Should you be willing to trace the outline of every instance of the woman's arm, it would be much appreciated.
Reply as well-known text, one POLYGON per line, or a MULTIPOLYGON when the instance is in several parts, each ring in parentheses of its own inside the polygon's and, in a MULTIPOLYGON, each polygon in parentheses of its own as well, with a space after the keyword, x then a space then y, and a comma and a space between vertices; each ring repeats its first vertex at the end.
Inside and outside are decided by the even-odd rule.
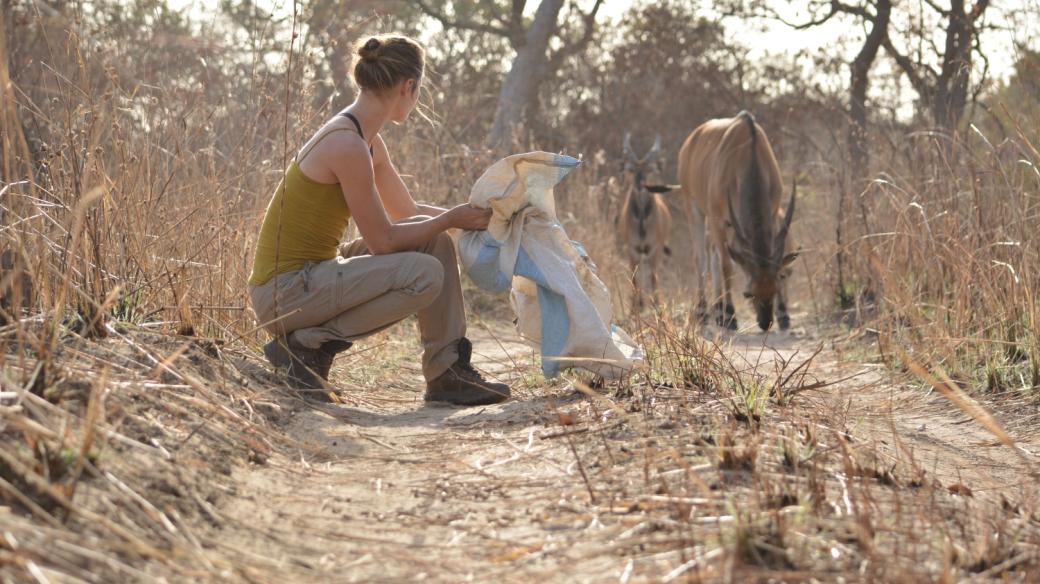
POLYGON ((419 214, 434 217, 443 213, 447 211, 447 209, 437 206, 426 204, 416 203, 419 214))
POLYGON ((387 148, 381 136, 377 136, 373 143, 373 167, 376 188, 390 217, 395 221, 418 215, 425 215, 433 217, 443 214, 447 209, 432 205, 416 203, 392 162, 387 148))
MULTIPOLYGON (((337 178, 362 237, 372 252, 376 254, 393 253, 417 248, 441 232, 453 227, 475 230, 486 229, 490 216, 490 210, 479 210, 463 204, 429 219, 406 223, 393 223, 376 186, 375 173, 365 142, 359 137, 351 133, 339 133, 326 139, 328 147, 322 149, 323 158, 337 178)), ((411 216, 419 214, 416 206, 411 216)), ((405 210, 398 206, 398 212, 405 210)))

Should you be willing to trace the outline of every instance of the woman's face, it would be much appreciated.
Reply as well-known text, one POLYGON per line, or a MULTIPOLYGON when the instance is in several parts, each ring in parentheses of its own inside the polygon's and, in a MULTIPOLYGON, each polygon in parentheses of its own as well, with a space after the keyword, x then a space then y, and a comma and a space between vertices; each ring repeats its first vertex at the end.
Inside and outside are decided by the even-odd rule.
POLYGON ((396 97, 394 110, 390 120, 399 124, 405 122, 411 112, 417 104, 419 98, 421 85, 421 79, 408 79, 401 82, 394 92, 396 97))

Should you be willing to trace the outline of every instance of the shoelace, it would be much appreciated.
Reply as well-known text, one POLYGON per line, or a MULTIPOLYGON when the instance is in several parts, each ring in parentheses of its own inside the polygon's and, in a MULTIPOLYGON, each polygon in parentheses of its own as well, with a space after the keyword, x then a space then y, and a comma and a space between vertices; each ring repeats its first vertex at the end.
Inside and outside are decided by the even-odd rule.
POLYGON ((479 372, 471 365, 472 351, 472 342, 463 336, 458 343, 458 352, 459 356, 455 365, 458 369, 457 374, 461 377, 483 383, 488 383, 479 372))
POLYGON ((459 376, 471 380, 482 382, 486 382, 482 375, 469 363, 457 363, 459 369, 458 374, 459 376))

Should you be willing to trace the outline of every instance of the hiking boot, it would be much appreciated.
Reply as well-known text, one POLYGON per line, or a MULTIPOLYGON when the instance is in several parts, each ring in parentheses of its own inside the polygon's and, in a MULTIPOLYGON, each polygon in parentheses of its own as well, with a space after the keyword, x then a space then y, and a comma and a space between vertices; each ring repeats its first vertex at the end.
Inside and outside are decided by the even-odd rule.
POLYGON ((451 404, 463 406, 490 405, 504 401, 510 397, 510 389, 508 385, 485 380, 471 364, 472 344, 467 338, 461 338, 458 346, 459 358, 449 369, 432 381, 428 381, 424 401, 446 402, 451 404))
MULTIPOLYGON (((310 390, 328 390, 327 380, 335 354, 349 349, 352 343, 345 341, 328 341, 316 349, 307 348, 297 343, 291 335, 287 337, 279 337, 264 345, 264 353, 270 363, 276 367, 286 371, 289 385, 295 389, 310 390)), ((305 397, 324 402, 330 402, 326 391, 306 392, 305 397)))

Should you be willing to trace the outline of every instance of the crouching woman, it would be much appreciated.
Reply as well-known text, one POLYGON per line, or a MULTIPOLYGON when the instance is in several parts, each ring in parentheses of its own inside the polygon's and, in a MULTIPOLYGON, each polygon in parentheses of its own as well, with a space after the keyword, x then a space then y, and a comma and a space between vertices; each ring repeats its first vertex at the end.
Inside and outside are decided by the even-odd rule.
POLYGON ((358 45, 354 79, 360 90, 357 99, 313 134, 290 163, 267 208, 257 244, 249 289, 254 313, 274 337, 263 349, 271 364, 286 370, 290 384, 319 399, 328 399, 326 384, 334 356, 348 349, 354 340, 376 333, 410 315, 417 314, 423 350, 422 369, 426 382, 425 400, 477 406, 506 400, 510 393, 507 385, 487 381, 471 366, 460 277, 455 250, 446 229, 484 230, 488 224, 491 212, 462 205, 447 209, 416 203, 395 168, 379 131, 388 122, 403 123, 417 104, 425 63, 424 50, 413 39, 385 34, 370 38, 358 45), (341 245, 340 241, 352 216, 362 237, 341 245))

